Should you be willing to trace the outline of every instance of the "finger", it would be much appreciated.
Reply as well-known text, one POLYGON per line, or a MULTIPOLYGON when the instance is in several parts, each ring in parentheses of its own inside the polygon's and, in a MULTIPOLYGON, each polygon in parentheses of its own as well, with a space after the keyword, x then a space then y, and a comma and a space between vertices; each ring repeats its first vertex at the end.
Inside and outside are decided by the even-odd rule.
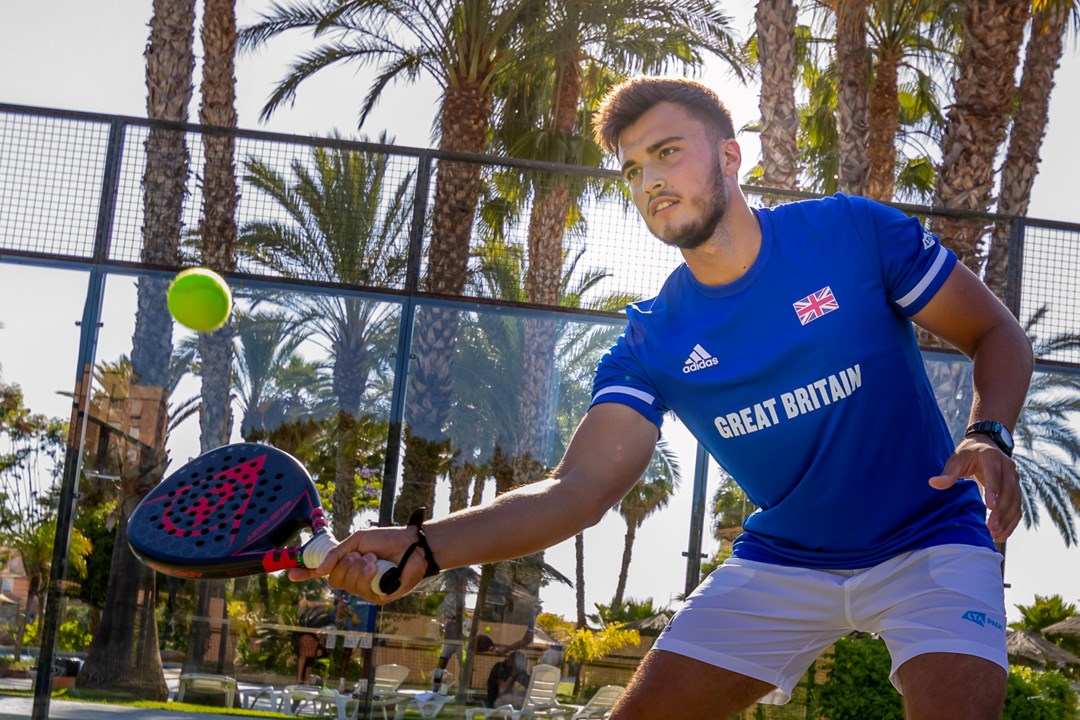
POLYGON ((960 478, 960 476, 953 474, 944 474, 944 473, 930 478, 928 482, 933 488, 940 490, 945 490, 953 486, 960 478))
POLYGON ((306 568, 293 568, 288 571, 288 578, 294 582, 302 582, 319 576, 317 570, 306 568))
POLYGON ((375 601, 374 594, 370 587, 375 568, 375 556, 369 553, 365 554, 350 552, 342 557, 334 566, 328 578, 332 587, 345 590, 353 594, 361 596, 370 601, 375 601))
POLYGON ((936 489, 943 490, 951 488, 961 479, 970 476, 970 463, 969 454, 965 452, 956 452, 949 457, 940 474, 929 478, 929 484, 936 489))
POLYGON ((361 534, 357 532, 352 534, 347 537, 335 547, 330 550, 317 569, 320 574, 324 575, 328 574, 331 570, 341 559, 349 554, 357 551, 362 538, 361 534))

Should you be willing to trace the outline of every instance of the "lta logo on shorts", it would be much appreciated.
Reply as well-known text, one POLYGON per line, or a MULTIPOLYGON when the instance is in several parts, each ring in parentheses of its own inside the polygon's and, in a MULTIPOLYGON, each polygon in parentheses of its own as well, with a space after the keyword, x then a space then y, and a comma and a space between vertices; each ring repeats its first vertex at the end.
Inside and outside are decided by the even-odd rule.
POLYGON ((968 610, 962 615, 962 619, 976 624, 983 628, 988 625, 997 629, 1002 629, 1002 624, 989 617, 985 613, 972 610, 968 610))

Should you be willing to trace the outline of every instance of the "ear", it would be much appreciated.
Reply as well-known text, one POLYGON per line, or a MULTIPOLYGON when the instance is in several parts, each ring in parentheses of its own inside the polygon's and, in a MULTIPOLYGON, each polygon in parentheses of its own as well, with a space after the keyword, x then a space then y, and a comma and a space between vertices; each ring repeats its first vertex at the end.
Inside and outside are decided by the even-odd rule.
POLYGON ((718 147, 722 166, 725 177, 735 175, 736 177, 741 166, 742 155, 740 147, 737 140, 733 139, 726 139, 718 141, 718 147))

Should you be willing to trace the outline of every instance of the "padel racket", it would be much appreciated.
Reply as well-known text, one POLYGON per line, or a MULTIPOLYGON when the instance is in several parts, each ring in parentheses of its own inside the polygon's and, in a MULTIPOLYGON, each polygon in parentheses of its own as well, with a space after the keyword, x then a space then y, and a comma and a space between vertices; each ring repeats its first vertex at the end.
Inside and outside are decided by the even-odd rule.
MULTIPOLYGON (((290 454, 269 446, 251 442, 222 446, 197 457, 169 475, 142 500, 128 521, 127 538, 132 551, 144 564, 167 575, 200 579, 227 578, 295 568, 317 568, 337 543, 327 527, 318 492, 306 468, 290 454), (285 547, 307 528, 314 536, 301 547, 285 547)), ((380 594, 390 594, 400 587, 400 572, 396 564, 381 559, 371 589, 380 594)))

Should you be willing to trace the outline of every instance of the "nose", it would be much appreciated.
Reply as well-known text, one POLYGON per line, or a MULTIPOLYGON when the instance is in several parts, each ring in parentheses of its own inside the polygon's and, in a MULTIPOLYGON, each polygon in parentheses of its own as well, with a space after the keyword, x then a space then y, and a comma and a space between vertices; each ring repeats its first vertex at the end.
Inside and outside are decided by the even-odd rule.
POLYGON ((666 186, 666 182, 663 176, 660 172, 643 169, 643 188, 646 194, 651 195, 661 190, 666 186))

